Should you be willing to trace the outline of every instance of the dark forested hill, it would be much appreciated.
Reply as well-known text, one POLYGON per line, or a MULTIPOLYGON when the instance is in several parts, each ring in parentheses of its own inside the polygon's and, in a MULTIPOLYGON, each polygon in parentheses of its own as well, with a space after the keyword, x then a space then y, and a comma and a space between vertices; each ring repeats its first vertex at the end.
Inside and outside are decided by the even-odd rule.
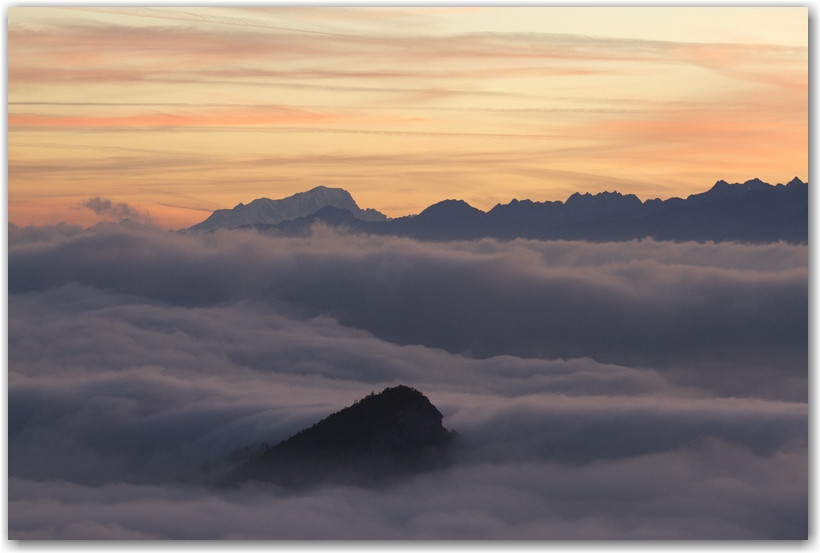
POLYGON ((437 468, 445 464, 445 447, 453 434, 442 426, 442 415, 421 392, 405 385, 386 389, 377 395, 373 393, 255 456, 223 478, 221 483, 234 484, 251 480, 272 482, 287 488, 301 488, 324 482, 363 484, 378 484, 394 478, 437 468))

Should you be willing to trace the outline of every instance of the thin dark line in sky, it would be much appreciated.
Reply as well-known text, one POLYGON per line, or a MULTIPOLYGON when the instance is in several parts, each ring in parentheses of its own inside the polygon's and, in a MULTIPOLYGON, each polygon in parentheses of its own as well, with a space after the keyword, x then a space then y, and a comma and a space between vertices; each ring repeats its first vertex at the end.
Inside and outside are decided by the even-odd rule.
POLYGON ((149 13, 141 13, 132 8, 127 11, 123 11, 118 9, 103 9, 88 7, 69 7, 64 9, 131 16, 173 21, 181 21, 257 28, 274 30, 297 33, 313 34, 327 36, 355 39, 362 39, 361 35, 353 35, 320 31, 314 31, 303 29, 299 29, 254 23, 247 21, 230 21, 223 17, 207 17, 203 15, 195 15, 185 12, 176 10, 172 13, 182 14, 188 17, 173 17, 162 15, 156 15, 149 13))
MULTIPOLYGON (((531 107, 507 108, 444 106, 413 106, 411 110, 418 111, 488 112, 494 113, 517 112, 535 112, 552 113, 556 112, 623 113, 638 113, 647 110, 647 106, 656 106, 648 109, 662 109, 668 113, 672 104, 678 109, 693 108, 718 108, 722 110, 741 110, 741 106, 726 106, 716 102, 697 102, 677 100, 670 102, 662 102, 641 100, 593 98, 552 97, 534 97, 545 100, 561 100, 580 103, 622 104, 640 106, 645 109, 611 108, 553 108, 531 107)), ((179 102, 64 102, 34 101, 9 101, 8 106, 84 106, 93 107, 97 106, 126 107, 229 107, 268 108, 331 109, 332 106, 311 104, 307 105, 246 103, 234 102, 217 103, 179 102)), ((374 110, 374 105, 350 105, 345 109, 356 110, 374 110)), ((431 92, 427 90, 403 89, 367 89, 368 91, 377 90, 400 91, 431 92)), ((375 111, 393 111, 389 106, 381 110, 377 108, 375 111)), ((287 84, 283 86, 300 86, 287 84)))
POLYGON ((34 143, 12 142, 7 143, 9 147, 24 147, 70 149, 78 149, 87 150, 92 147, 93 150, 114 151, 134 152, 139 153, 158 154, 162 155, 175 154, 179 156, 186 156, 190 157, 194 154, 188 151, 159 150, 118 146, 103 146, 97 145, 91 146, 84 144, 56 143, 51 142, 43 143, 38 142, 34 143))
MULTIPOLYGON (((278 104, 211 103, 202 103, 156 102, 150 103, 134 102, 130 103, 122 102, 8 102, 9 105, 32 106, 81 106, 93 107, 97 106, 130 107, 235 107, 269 109, 284 107, 278 104)), ((411 109, 418 111, 485 112, 502 114, 507 113, 637 113, 641 110, 607 108, 502 108, 462 107, 418 106, 411 109)), ((329 105, 287 105, 286 108, 311 109, 331 109, 329 105)), ((373 106, 348 106, 347 109, 360 110, 373 110, 373 106)), ((389 107, 376 111, 392 111, 389 107)))
POLYGON ((187 126, 183 125, 151 126, 92 126, 74 127, 41 125, 37 126, 16 127, 14 131, 38 131, 44 129, 48 129, 52 131, 79 132, 111 132, 124 131, 135 132, 164 130, 162 131, 177 130, 195 132, 203 132, 207 131, 216 132, 234 131, 255 132, 290 133, 312 133, 367 134, 405 136, 437 136, 503 138, 536 139, 561 139, 566 140, 579 139, 579 137, 566 135, 495 133, 475 133, 404 131, 353 129, 312 128, 248 126, 187 126))
POLYGON ((318 85, 303 83, 242 81, 183 79, 146 79, 145 82, 155 82, 181 84, 213 84, 235 86, 254 86, 310 89, 336 91, 359 92, 401 93, 424 94, 440 94, 519 98, 528 98, 542 100, 549 99, 549 97, 527 94, 509 92, 426 88, 422 89, 416 88, 344 86, 340 85, 318 85))
POLYGON ((196 207, 174 204, 159 202, 151 202, 152 204, 167 207, 182 209, 211 213, 217 209, 221 209, 219 207, 211 208, 212 209, 206 208, 196 207))

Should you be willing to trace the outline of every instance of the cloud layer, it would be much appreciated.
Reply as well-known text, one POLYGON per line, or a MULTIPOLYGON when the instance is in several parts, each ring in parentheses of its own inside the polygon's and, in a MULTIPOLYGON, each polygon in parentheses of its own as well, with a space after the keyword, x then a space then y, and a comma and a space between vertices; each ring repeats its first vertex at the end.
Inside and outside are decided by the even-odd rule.
POLYGON ((266 302, 301 318, 328 314, 346 326, 360 328, 393 343, 441 348, 452 353, 484 358, 502 355, 564 359, 590 357, 600 362, 658 368, 701 383, 708 381, 724 394, 783 393, 795 383, 801 389, 806 377, 808 321, 807 248, 780 244, 758 247, 734 245, 659 244, 649 241, 622 245, 514 241, 506 245, 491 240, 459 244, 422 244, 409 240, 369 237, 339 237, 321 229, 309 239, 270 239, 250 233, 216 233, 205 238, 129 230, 113 225, 69 238, 14 248, 9 254, 9 289, 11 293, 39 291, 72 282, 186 307, 202 307, 243 300, 266 302), (776 365, 781 384, 773 389, 770 374, 776 365))
POLYGON ((104 224, 83 232, 71 227, 11 229, 9 257, 9 530, 11 539, 44 537, 251 538, 804 538, 808 527, 806 361, 807 247, 781 244, 757 246, 645 243, 605 244, 482 241, 475 243, 423 244, 401 239, 345 236, 317 227, 311 237, 282 239, 235 231, 192 236, 104 224), (265 443, 275 443, 369 393, 401 382, 422 390, 444 415, 444 425, 460 433, 451 468, 375 490, 325 486, 296 496, 265 485, 220 492, 202 484, 265 443), (417 328, 431 324, 438 332, 419 333, 417 328))

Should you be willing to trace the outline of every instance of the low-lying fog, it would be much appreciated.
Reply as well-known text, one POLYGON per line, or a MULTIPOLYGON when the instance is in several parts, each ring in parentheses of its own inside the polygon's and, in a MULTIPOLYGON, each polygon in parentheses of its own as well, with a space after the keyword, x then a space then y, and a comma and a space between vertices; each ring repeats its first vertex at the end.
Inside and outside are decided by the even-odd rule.
POLYGON ((595 244, 579 242, 498 241, 422 243, 407 239, 340 235, 318 226, 309 238, 277 238, 239 230, 190 235, 104 224, 88 230, 67 226, 9 229, 9 538, 806 538, 808 530, 808 246, 638 242, 595 244), (273 444, 367 394, 402 383, 422 391, 444 415, 444 425, 460 435, 452 467, 378 489, 327 486, 296 494, 253 482, 236 490, 215 490, 202 483, 262 443, 273 444))

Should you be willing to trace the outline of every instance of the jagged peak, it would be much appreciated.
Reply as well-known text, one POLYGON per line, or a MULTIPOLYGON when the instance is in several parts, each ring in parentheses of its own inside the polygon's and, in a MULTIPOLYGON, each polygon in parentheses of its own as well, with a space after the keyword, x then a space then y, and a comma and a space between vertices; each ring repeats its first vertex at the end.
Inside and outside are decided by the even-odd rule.
POLYGON ((634 196, 634 194, 622 194, 616 190, 610 191, 603 191, 593 194, 589 192, 579 193, 581 192, 576 192, 571 195, 570 198, 575 197, 625 197, 634 196))
POLYGON ((733 188, 757 189, 771 187, 772 185, 756 177, 751 179, 747 180, 742 183, 729 183, 722 179, 717 181, 710 191, 723 188, 724 189, 729 187, 733 188))
POLYGON ((640 204, 641 200, 634 194, 623 194, 615 190, 611 192, 605 191, 594 194, 587 192, 582 194, 578 192, 571 195, 565 202, 566 205, 579 205, 591 202, 596 204, 609 205, 613 205, 640 204))
POLYGON ((729 183, 722 179, 717 181, 708 191, 689 195, 687 200, 703 201, 713 199, 722 198, 728 196, 745 193, 752 190, 758 190, 772 188, 770 184, 765 182, 758 178, 754 178, 741 183, 729 183))

